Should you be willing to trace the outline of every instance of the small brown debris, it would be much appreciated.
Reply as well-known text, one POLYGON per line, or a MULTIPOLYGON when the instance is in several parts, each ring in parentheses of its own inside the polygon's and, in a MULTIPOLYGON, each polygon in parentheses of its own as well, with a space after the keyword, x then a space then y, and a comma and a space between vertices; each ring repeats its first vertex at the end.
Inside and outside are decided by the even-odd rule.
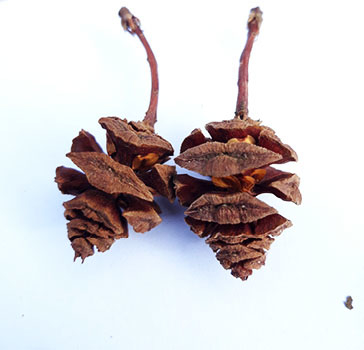
POLYGON ((354 309, 353 308, 352 304, 353 300, 351 296, 347 296, 346 301, 345 300, 344 304, 346 307, 347 308, 350 310, 354 309))

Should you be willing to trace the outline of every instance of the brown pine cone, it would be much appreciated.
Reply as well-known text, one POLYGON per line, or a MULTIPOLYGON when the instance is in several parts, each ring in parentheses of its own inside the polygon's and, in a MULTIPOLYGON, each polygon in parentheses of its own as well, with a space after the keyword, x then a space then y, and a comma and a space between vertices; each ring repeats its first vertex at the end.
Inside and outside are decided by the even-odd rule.
POLYGON ((271 193, 284 200, 300 204, 299 179, 297 175, 275 169, 271 165, 297 160, 297 155, 291 147, 281 142, 273 130, 248 117, 247 101, 248 62, 252 43, 259 31, 262 12, 257 8, 252 10, 248 22, 249 31, 247 44, 242 54, 239 72, 239 92, 235 119, 210 123, 205 126, 211 138, 206 138, 200 129, 196 129, 183 141, 179 156, 174 160, 178 165, 202 175, 211 177, 211 181, 197 179, 188 175, 177 175, 175 182, 177 196, 181 204, 188 207, 186 211, 186 221, 190 226, 192 231, 201 237, 205 238, 223 267, 231 270, 233 275, 245 281, 252 273, 252 269, 259 269, 265 262, 265 254, 276 236, 291 225, 290 221, 278 214, 276 210, 255 197, 262 193, 271 193))
POLYGON ((99 122, 107 133, 107 154, 105 154, 92 135, 84 130, 73 140, 71 150, 67 155, 83 172, 62 166, 57 168, 55 181, 62 193, 77 196, 71 200, 64 203, 68 232, 68 237, 75 252, 75 259, 81 256, 82 262, 87 257, 94 254, 94 246, 101 252, 107 251, 116 239, 128 237, 127 222, 133 227, 134 231, 143 233, 150 230, 161 222, 159 206, 154 201, 154 195, 166 196, 172 203, 174 199, 173 179, 175 172, 175 167, 164 164, 174 152, 170 143, 158 135, 154 133, 154 125, 156 121, 156 112, 158 97, 158 79, 156 62, 152 51, 139 27, 140 23, 125 7, 119 11, 122 18, 122 25, 130 32, 138 35, 146 49, 152 73, 152 91, 150 105, 143 121, 131 122, 115 117, 100 118, 99 122))

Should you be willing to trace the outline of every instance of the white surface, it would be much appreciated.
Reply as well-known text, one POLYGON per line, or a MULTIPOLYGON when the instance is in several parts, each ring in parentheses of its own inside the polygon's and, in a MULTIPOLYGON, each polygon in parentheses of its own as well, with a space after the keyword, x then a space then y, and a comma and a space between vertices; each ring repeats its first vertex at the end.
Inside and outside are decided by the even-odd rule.
POLYGON ((69 0, 25 1, 8 0, 0 2, 0 107, 1 185, 0 324, 0 349, 84 349, 364 349, 364 267, 362 213, 363 129, 363 7, 361 1, 229 1, 225 4, 211 1, 91 1, 69 0), (60 194, 53 180, 56 165, 72 166, 64 155, 81 127, 93 133, 101 144, 105 143, 104 131, 97 123, 98 117, 115 115, 137 120, 142 118, 147 108, 150 90, 149 69, 144 51, 137 38, 122 31, 118 15, 121 6, 127 6, 139 19, 159 62, 160 90, 157 131, 172 142, 177 154, 182 139, 193 129, 209 122, 232 118, 235 106, 238 60, 246 38, 245 25, 250 8, 259 5, 263 11, 264 21, 251 58, 250 77, 250 116, 275 129, 283 141, 292 145, 300 156, 299 164, 286 164, 283 168, 297 173, 302 179, 303 205, 298 207, 266 195, 264 199, 293 221, 294 226, 283 233, 272 246, 265 266, 244 282, 234 278, 220 266, 209 247, 184 224, 182 207, 164 203, 163 224, 145 235, 130 233, 130 238, 117 241, 108 252, 88 258, 83 265, 72 262, 73 252, 67 239, 62 204, 68 197, 60 194), (342 305, 347 295, 352 295, 354 308, 351 312, 342 305))

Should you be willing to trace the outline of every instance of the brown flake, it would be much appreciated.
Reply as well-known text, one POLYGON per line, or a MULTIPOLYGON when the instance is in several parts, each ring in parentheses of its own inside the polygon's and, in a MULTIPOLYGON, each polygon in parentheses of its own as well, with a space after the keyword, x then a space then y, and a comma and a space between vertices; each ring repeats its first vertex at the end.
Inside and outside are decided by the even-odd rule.
POLYGON ((346 307, 347 308, 350 310, 354 309, 353 308, 352 304, 353 300, 351 296, 347 296, 346 301, 345 300, 344 304, 346 307))
POLYGON ((225 194, 206 193, 193 202, 184 214, 195 219, 223 224, 235 224, 252 222, 262 218, 268 215, 275 214, 277 211, 265 203, 250 195, 242 191, 241 193, 225 194))
POLYGON ((181 144, 180 153, 182 153, 186 150, 193 147, 197 146, 206 142, 208 142, 207 141, 206 137, 203 134, 200 129, 194 129, 189 136, 186 137, 181 144))
POLYGON ((128 194, 149 201, 153 201, 153 197, 146 186, 144 184, 135 174, 130 167, 118 163, 105 154, 92 152, 82 152, 76 153, 72 152, 65 155, 68 157, 80 168, 84 171, 89 183, 95 187, 109 194, 128 194))
POLYGON ((267 166, 280 160, 282 156, 264 148, 251 144, 243 142, 233 143, 228 144, 217 142, 210 142, 189 149, 175 158, 175 162, 182 167, 199 173, 206 176, 223 177, 238 174, 245 170, 267 166))
POLYGON ((96 141, 93 135, 84 130, 81 130, 76 138, 73 139, 72 143, 71 152, 98 152, 103 153, 102 149, 96 141))
POLYGON ((68 194, 77 195, 92 187, 84 174, 74 169, 61 166, 56 168, 56 174, 55 181, 57 184, 60 191, 64 194, 68 194))

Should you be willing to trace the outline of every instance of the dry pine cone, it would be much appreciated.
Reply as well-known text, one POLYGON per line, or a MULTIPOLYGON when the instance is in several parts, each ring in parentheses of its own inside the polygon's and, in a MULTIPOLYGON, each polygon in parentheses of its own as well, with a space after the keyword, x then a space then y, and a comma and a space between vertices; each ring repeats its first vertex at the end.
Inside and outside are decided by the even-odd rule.
POLYGON ((62 166, 57 168, 55 180, 61 192, 65 194, 70 194, 76 197, 64 203, 68 232, 68 237, 75 252, 75 259, 81 256, 82 262, 87 257, 94 254, 94 246, 101 252, 107 251, 116 239, 128 237, 128 222, 136 232, 146 232, 161 223, 160 210, 154 199, 155 194, 167 197, 172 203, 174 199, 173 180, 175 172, 175 167, 164 164, 174 152, 171 144, 161 137, 154 133, 154 125, 156 121, 156 112, 158 97, 158 83, 157 66, 154 56, 139 27, 140 23, 126 8, 121 8, 120 13, 123 27, 130 32, 138 35, 146 49, 152 73, 152 94, 149 108, 143 121, 139 122, 127 122, 127 120, 114 117, 101 118, 99 122, 106 131, 107 141, 107 154, 105 154, 92 135, 84 130, 73 140, 71 150, 67 155, 83 172, 62 166))
POLYGON ((259 269, 265 262, 265 255, 275 237, 292 224, 289 220, 278 214, 276 210, 255 197, 262 193, 271 193, 284 200, 300 204, 299 179, 297 175, 275 169, 271 165, 297 160, 297 156, 291 147, 282 143, 273 130, 248 117, 247 101, 248 61, 253 41, 258 33, 262 18, 260 8, 255 8, 251 12, 248 22, 249 31, 247 44, 242 54, 239 72, 239 92, 235 119, 227 121, 209 123, 205 127, 212 138, 206 138, 200 129, 195 129, 181 144, 181 154, 174 160, 178 165, 202 175, 211 177, 211 181, 203 180, 186 175, 177 175, 175 182, 176 186, 176 194, 181 204, 188 207, 186 211, 186 221, 194 233, 204 238, 216 254, 217 258, 224 268, 230 269, 233 275, 245 281, 252 273, 252 269, 259 269))

